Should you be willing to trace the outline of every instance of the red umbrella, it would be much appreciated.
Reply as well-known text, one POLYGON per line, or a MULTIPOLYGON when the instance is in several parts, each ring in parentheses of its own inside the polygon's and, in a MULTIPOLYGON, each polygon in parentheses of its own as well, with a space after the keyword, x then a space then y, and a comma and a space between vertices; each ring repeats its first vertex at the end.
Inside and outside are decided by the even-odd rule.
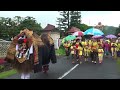
POLYGON ((84 35, 82 31, 78 31, 74 33, 71 35, 78 36, 83 36, 84 35))

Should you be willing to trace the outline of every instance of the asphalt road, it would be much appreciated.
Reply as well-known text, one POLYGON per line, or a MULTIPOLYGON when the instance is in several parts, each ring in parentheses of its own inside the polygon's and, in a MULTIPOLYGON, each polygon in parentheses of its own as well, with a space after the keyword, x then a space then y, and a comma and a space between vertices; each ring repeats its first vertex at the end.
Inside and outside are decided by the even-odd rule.
MULTIPOLYGON (((93 63, 89 61, 90 62, 84 62, 81 64, 80 65, 76 63, 77 64, 72 64, 71 61, 72 63, 71 59, 63 56, 64 57, 59 58, 57 63, 55 64, 50 64, 50 69, 47 74, 42 73, 42 72, 34 74, 35 73, 31 73, 31 79, 61 79, 59 78, 64 79, 120 79, 120 75, 118 67, 117 61, 112 59, 113 58, 104 58, 104 60, 102 64, 93 64, 93 63)), ((5 79, 20 79, 20 75, 18 74, 11 76, 5 79)))

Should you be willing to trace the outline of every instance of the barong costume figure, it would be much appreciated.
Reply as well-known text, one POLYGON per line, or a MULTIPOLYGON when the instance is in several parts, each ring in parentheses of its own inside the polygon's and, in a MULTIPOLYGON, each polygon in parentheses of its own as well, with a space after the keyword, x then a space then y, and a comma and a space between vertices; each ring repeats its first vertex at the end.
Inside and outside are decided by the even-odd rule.
POLYGON ((17 70, 20 74, 21 72, 21 79, 29 79, 30 77, 30 72, 34 71, 34 73, 36 73, 42 71, 43 54, 44 51, 43 50, 44 44, 41 39, 37 34, 33 33, 34 32, 27 29, 25 29, 21 31, 19 35, 18 33, 17 37, 16 35, 10 45, 10 47, 8 49, 7 54, 5 60, 12 63, 13 68, 17 70))

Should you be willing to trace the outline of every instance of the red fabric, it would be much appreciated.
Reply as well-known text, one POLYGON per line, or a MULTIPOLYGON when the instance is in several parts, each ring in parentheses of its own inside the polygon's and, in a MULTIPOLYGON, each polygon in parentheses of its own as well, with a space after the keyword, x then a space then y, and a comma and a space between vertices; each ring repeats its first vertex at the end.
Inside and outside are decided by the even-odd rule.
POLYGON ((83 36, 83 34, 80 30, 78 33, 78 36, 83 36))
POLYGON ((0 64, 4 64, 5 62, 5 60, 4 59, 0 59, 0 64))
POLYGON ((111 47, 111 44, 107 44, 105 42, 103 46, 105 47, 103 48, 108 48, 110 51, 111 47))
POLYGON ((76 48, 78 48, 78 46, 80 45, 76 44, 76 48))
POLYGON ((24 43, 28 42, 27 41, 27 39, 24 39, 24 43))

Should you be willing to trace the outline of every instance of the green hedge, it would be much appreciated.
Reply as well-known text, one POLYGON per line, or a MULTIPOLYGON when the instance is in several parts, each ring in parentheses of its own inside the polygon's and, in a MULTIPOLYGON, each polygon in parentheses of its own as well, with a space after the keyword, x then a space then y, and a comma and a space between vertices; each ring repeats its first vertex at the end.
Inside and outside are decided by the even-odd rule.
POLYGON ((65 55, 65 50, 63 46, 61 45, 59 49, 57 50, 56 51, 56 55, 65 55))

